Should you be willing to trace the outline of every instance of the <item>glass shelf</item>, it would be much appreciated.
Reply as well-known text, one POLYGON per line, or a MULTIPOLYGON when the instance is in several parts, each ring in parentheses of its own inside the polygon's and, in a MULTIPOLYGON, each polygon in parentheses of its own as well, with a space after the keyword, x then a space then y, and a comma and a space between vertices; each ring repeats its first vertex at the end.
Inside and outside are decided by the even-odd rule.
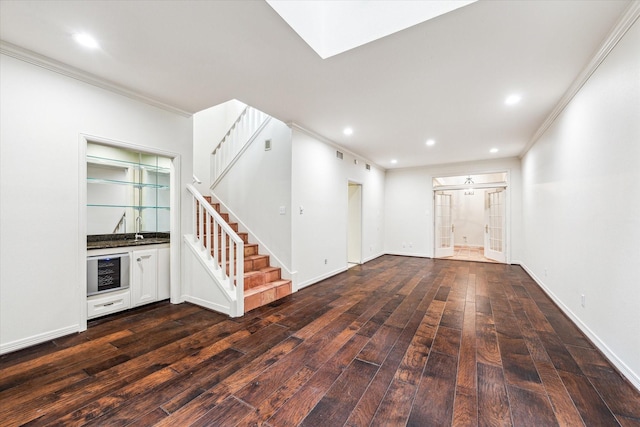
POLYGON ((163 173, 170 174, 170 168, 161 167, 156 165, 146 164, 138 162, 128 161, 116 159, 100 157, 91 155, 86 155, 87 163, 94 164, 100 164, 108 166, 114 166, 118 167, 127 168, 143 169, 152 172, 163 173))
POLYGON ((163 209, 168 210, 171 208, 168 206, 152 206, 130 205, 124 205, 104 204, 88 204, 85 206, 89 207, 93 207, 116 208, 122 208, 145 209, 163 209))
POLYGON ((100 178, 93 178, 89 177, 86 181, 90 184, 111 184, 131 186, 138 188, 153 188, 163 190, 167 190, 171 187, 168 185, 149 183, 140 183, 128 181, 124 181, 108 179, 100 178))
POLYGON ((121 148, 88 143, 86 159, 87 167, 87 198, 86 202, 87 216, 87 231, 88 235, 109 234, 118 234, 130 232, 169 232, 171 219, 170 198, 171 161, 167 158, 121 148))

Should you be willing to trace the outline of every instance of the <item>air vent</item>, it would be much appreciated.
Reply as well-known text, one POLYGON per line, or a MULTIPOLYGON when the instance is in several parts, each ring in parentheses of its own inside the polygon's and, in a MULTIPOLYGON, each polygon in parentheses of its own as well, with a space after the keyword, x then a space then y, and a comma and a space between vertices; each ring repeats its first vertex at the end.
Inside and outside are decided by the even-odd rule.
POLYGON ((343 159, 343 153, 339 151, 336 151, 336 157, 341 160, 343 159))
POLYGON ((271 150, 271 141, 272 143, 271 139, 267 139, 266 141, 265 139, 265 151, 267 151, 271 150))
POLYGON ((367 170, 371 170, 371 168, 370 164, 365 164, 366 171, 367 170))

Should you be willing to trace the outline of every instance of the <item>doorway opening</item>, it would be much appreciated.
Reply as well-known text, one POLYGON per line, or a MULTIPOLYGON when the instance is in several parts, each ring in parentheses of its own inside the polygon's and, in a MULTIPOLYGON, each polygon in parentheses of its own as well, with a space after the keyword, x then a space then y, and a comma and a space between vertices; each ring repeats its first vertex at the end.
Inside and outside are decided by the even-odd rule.
POLYGON ((347 267, 350 268, 354 266, 362 264, 362 185, 358 183, 348 182, 348 209, 347 232, 347 267))
POLYGON ((493 173, 433 178, 434 199, 434 257, 439 258, 487 262, 507 263, 507 194, 507 172, 493 173))

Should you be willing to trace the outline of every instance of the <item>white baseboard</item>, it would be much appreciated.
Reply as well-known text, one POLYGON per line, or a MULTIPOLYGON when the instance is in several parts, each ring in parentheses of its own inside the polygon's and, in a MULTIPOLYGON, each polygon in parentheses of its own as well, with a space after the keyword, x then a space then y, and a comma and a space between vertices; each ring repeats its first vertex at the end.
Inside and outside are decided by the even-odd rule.
POLYGON ((605 342, 601 339, 553 293, 524 263, 519 263, 520 265, 540 287, 553 301, 569 318, 591 341, 617 369, 639 392, 640 390, 640 375, 637 374, 607 346, 605 342))
POLYGON ((309 279, 301 283, 297 284, 296 291, 297 291, 303 288, 314 284, 348 270, 347 266, 345 266, 327 273, 321 275, 311 279, 309 279))
POLYGON ((363 260, 362 262, 363 264, 373 260, 382 256, 386 254, 382 252, 377 254, 371 255, 371 256, 364 259, 363 260))
POLYGON ((381 255, 407 256, 408 257, 429 258, 433 258, 432 256, 425 254, 416 253, 404 252, 386 252, 381 255))
POLYGON ((0 354, 4 354, 42 343, 48 341, 80 331, 80 325, 78 324, 73 325, 40 334, 3 344, 0 344, 0 354))

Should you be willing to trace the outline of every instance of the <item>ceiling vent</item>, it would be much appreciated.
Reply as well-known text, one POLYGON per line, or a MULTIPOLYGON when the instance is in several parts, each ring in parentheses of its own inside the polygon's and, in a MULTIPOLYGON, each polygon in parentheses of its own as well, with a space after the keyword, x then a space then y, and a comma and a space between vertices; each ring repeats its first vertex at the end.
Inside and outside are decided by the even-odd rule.
POLYGON ((336 151, 336 157, 341 160, 343 159, 343 153, 339 151, 336 151))

